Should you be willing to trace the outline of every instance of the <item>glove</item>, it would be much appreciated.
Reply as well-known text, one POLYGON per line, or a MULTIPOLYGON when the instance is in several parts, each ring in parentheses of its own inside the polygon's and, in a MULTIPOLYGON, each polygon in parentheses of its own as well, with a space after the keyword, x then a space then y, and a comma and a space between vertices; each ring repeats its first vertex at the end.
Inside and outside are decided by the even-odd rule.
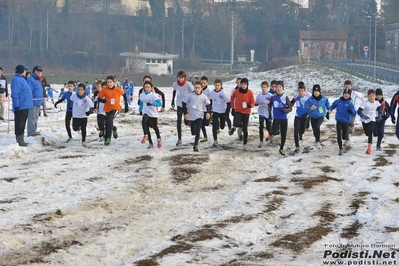
POLYGON ((106 99, 98 99, 99 102, 106 103, 107 102, 106 99))
POLYGON ((308 113, 304 113, 306 114, 303 114, 301 118, 305 119, 306 118, 308 117, 308 113))
POLYGON ((368 120, 370 117, 366 115, 362 115, 361 118, 365 120, 368 120))
POLYGON ((55 103, 54 106, 57 110, 57 103, 55 103))
POLYGON ((235 114, 235 109, 232 109, 231 112, 232 116, 236 115, 235 114))
POLYGON ((382 119, 382 115, 381 115, 377 117, 376 118, 376 122, 380 122, 382 119))
POLYGON ((395 124, 396 119, 394 115, 392 115, 391 118, 392 123, 395 124))
POLYGON ((172 108, 175 108, 175 104, 174 100, 172 100, 171 105, 172 108))
POLYGON ((266 122, 267 121, 271 123, 273 119, 269 117, 270 118, 266 118, 266 122))
POLYGON ((281 108, 281 112, 286 114, 290 112, 291 111, 287 108, 283 108, 282 110, 281 108))
POLYGON ((251 104, 247 103, 247 108, 252 108, 251 104))
POLYGON ((185 119, 184 118, 184 123, 187 127, 188 126, 190 125, 190 121, 185 119))
POLYGON ((326 116, 325 116, 328 121, 330 117, 329 118, 329 113, 327 112, 326 116))
POLYGON ((87 112, 85 113, 87 117, 88 116, 93 113, 91 111, 87 111, 87 112))
POLYGON ((125 104, 125 109, 124 110, 126 114, 129 110, 129 108, 128 104, 125 104))
POLYGON ((147 106, 151 106, 153 105, 149 102, 147 102, 146 104, 147 106))
POLYGON ((14 110, 15 112, 19 111, 19 107, 15 107, 14 110))
POLYGON ((290 102, 292 106, 293 105, 294 105, 296 101, 294 97, 290 102))

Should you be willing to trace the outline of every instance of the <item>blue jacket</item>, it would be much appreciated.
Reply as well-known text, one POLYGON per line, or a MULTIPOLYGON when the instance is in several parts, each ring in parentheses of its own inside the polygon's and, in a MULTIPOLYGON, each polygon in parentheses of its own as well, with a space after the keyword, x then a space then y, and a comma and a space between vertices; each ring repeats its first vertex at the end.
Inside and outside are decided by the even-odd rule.
POLYGON ((342 97, 333 102, 333 103, 330 110, 337 109, 335 117, 336 121, 338 121, 342 123, 349 124, 353 116, 356 116, 356 111, 353 103, 352 102, 350 98, 349 99, 345 99, 342 97))
POLYGON ((327 110, 330 110, 330 105, 327 97, 323 96, 322 95, 320 100, 316 100, 314 96, 311 96, 305 103, 305 107, 309 114, 311 118, 315 118, 316 119, 321 118, 326 116, 327 112, 327 110), (310 109, 312 105, 316 105, 316 109, 312 110, 310 109))
POLYGON ((36 74, 32 73, 30 77, 27 80, 27 82, 31 88, 33 100, 33 106, 41 106, 43 103, 43 87, 40 81, 40 79, 36 74))
POLYGON ((19 110, 31 109, 33 106, 32 96, 32 92, 31 88, 28 84, 23 75, 19 74, 16 73, 13 78, 11 84, 12 111, 15 111, 15 107, 18 107, 19 110))

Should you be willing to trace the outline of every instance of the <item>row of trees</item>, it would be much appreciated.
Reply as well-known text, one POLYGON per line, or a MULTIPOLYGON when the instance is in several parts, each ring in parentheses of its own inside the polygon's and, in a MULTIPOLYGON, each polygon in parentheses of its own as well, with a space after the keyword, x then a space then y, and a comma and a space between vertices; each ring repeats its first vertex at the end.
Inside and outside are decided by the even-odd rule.
MULTIPOLYGON (((0 0, 0 54, 3 66, 6 61, 12 65, 21 62, 29 65, 38 62, 52 69, 77 70, 96 72, 105 72, 111 69, 117 69, 123 66, 123 59, 118 56, 120 52, 135 51, 136 46, 142 52, 159 52, 163 51, 194 60, 200 58, 230 60, 231 36, 232 28, 235 36, 234 40, 235 54, 248 54, 251 49, 256 51, 255 60, 264 62, 274 58, 298 55, 299 30, 343 30, 349 33, 349 44, 355 45, 360 54, 361 47, 368 44, 370 17, 376 17, 377 7, 375 0, 316 0, 312 10, 302 8, 293 0, 261 0, 248 2, 226 1, 222 3, 211 3, 207 0, 190 0, 187 9, 191 12, 184 12, 178 0, 174 1, 173 7, 165 9, 165 0, 149 0, 149 10, 146 5, 141 6, 136 16, 128 15, 120 0, 0 0)), ((399 0, 389 0, 384 8, 385 12, 385 23, 395 22, 399 9, 399 0)), ((378 28, 378 49, 383 50, 384 45, 383 24, 379 23, 378 28)))

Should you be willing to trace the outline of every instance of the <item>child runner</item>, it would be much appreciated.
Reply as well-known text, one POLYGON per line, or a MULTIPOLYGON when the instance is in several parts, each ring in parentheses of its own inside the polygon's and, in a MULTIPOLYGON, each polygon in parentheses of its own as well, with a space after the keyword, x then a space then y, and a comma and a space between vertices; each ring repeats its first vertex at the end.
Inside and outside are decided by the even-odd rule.
POLYGON ((189 93, 182 101, 182 109, 184 113, 184 119, 190 122, 191 130, 191 134, 195 136, 195 140, 193 150, 195 152, 199 152, 198 144, 203 120, 204 116, 204 106, 206 106, 207 113, 205 119, 209 120, 210 118, 211 107, 210 106, 210 101, 206 95, 202 94, 202 90, 201 81, 196 81, 194 87, 194 93, 189 93))
MULTIPOLYGON (((171 105, 173 109, 175 106, 175 98, 176 96, 177 112, 177 123, 176 128, 177 126, 178 139, 176 145, 177 146, 182 146, 182 127, 181 127, 183 112, 182 102, 185 97, 189 94, 193 92, 193 87, 191 83, 186 80, 187 73, 184 71, 178 71, 177 75, 176 76, 177 80, 173 84, 173 93, 171 105)), ((190 123, 185 119, 184 123, 187 125, 190 123)))
POLYGON ((107 87, 103 88, 101 92, 99 92, 98 97, 98 101, 105 103, 104 108, 105 113, 106 111, 106 125, 105 140, 104 144, 107 146, 111 144, 111 132, 113 133, 113 137, 116 139, 118 136, 116 127, 114 127, 113 122, 114 119, 121 109, 120 100, 120 96, 123 96, 124 101, 125 105, 125 112, 128 113, 128 106, 126 97, 127 97, 122 88, 114 86, 116 79, 112 74, 106 77, 107 87))
POLYGON ((382 89, 377 88, 379 89, 376 89, 376 98, 379 102, 381 104, 382 118, 381 120, 375 123, 374 132, 374 137, 377 137, 377 141, 376 148, 377 151, 381 151, 381 145, 382 139, 384 136, 384 129, 386 120, 390 117, 391 109, 387 101, 383 98, 383 94, 382 89))
MULTIPOLYGON (((399 106, 399 91, 397 91, 392 98, 390 103, 391 109, 391 118, 392 124, 395 124, 396 121, 396 135, 399 140, 399 124, 396 120, 395 115, 395 111, 398 104, 399 106)), ((398 107, 397 115, 399 118, 399 109, 398 107)))
POLYGON ((277 81, 276 86, 276 93, 271 99, 269 105, 269 118, 273 118, 272 135, 277 135, 279 130, 281 134, 281 139, 279 151, 281 155, 285 156, 284 146, 285 144, 288 125, 288 118, 287 114, 292 111, 292 109, 289 98, 284 92, 284 81, 277 81))
MULTIPOLYGON (((352 93, 351 96, 351 100, 355 107, 356 110, 360 105, 363 101, 364 103, 365 98, 361 93, 352 89, 352 84, 351 80, 345 80, 344 83, 344 89, 351 89, 352 93)), ((354 133, 354 123, 356 116, 353 116, 350 122, 349 129, 349 133, 352 134, 354 133)), ((349 139, 345 142, 344 146, 348 147, 350 146, 350 142, 349 139)), ((340 96, 341 98, 343 95, 343 93, 341 93, 340 96)))
POLYGON ((366 150, 366 154, 371 154, 372 141, 376 118, 378 115, 378 121, 380 121, 382 117, 380 116, 382 115, 381 108, 381 104, 377 101, 375 101, 376 97, 376 91, 370 88, 367 93, 369 98, 362 103, 356 113, 360 116, 363 128, 365 134, 368 138, 368 146, 366 150))
POLYGON ((63 95, 54 105, 54 107, 57 108, 57 105, 62 102, 66 100, 66 107, 65 122, 65 126, 68 136, 68 140, 67 138, 66 143, 68 143, 73 140, 71 130, 71 126, 70 126, 72 118, 72 107, 73 103, 71 102, 70 98, 74 90, 74 81, 70 80, 72 81, 69 81, 67 86, 68 90, 66 93, 65 91, 63 95))
MULTIPOLYGON (((236 79, 236 85, 232 90, 230 94, 230 98, 232 96, 234 92, 240 88, 241 80, 241 78, 239 77, 237 78, 236 79)), ((229 135, 233 135, 236 129, 237 128, 233 125, 231 125, 231 121, 230 120, 229 131, 229 135)), ((234 114, 232 109, 233 122, 234 120, 234 114)), ((233 106, 233 103, 231 103, 231 106, 233 106)), ((240 131, 241 134, 237 134, 240 135, 242 135, 242 131, 241 133, 240 131)), ((238 132, 236 132, 238 133, 240 132, 238 132)))
POLYGON ((47 93, 47 98, 51 98, 50 99, 52 103, 53 105, 54 103, 54 92, 58 94, 58 91, 52 88, 51 89, 51 84, 48 84, 47 93))
MULTIPOLYGON (((154 92, 160 96, 161 98, 162 103, 162 107, 160 111, 160 112, 164 112, 165 110, 165 94, 160 90, 156 87, 154 85, 153 89, 153 93, 154 92)), ((145 88, 141 88, 139 91, 138 98, 139 112, 141 116, 142 114, 143 105, 140 100, 140 96, 144 89, 145 88)), ((146 81, 151 81, 152 84, 152 77, 148 75, 145 75, 143 78, 143 83, 146 81)))
POLYGON ((291 104, 292 106, 296 105, 296 112, 294 120, 294 130, 295 152, 299 152, 300 148, 299 144, 306 129, 307 124, 309 116, 309 115, 306 108, 305 107, 305 103, 309 98, 310 96, 306 93, 306 89, 304 85, 300 84, 298 87, 298 90, 296 96, 291 100, 291 104))
MULTIPOLYGON (((258 106, 259 126, 259 134, 260 142, 258 146, 258 148, 262 148, 263 147, 264 133, 264 128, 266 122, 266 128, 268 132, 268 134, 269 140, 272 133, 271 128, 271 121, 269 118, 269 112, 268 105, 272 96, 273 95, 268 92, 268 86, 269 86, 267 81, 263 81, 261 84, 261 90, 263 91, 256 96, 255 106, 258 106)), ((268 138, 265 139, 267 142, 268 138)))
POLYGON ((248 88, 249 82, 247 78, 241 78, 241 87, 235 91, 231 97, 230 101, 232 105, 232 109, 234 114, 234 126, 237 127, 242 128, 243 136, 243 150, 247 152, 248 131, 248 127, 249 119, 252 107, 254 107, 255 101, 254 95, 251 89, 248 88))
MULTIPOLYGON (((209 99, 210 93, 210 89, 208 89, 208 79, 206 76, 202 76, 200 80, 202 88, 202 93, 208 97, 209 99)), ((206 113, 207 112, 204 112, 204 116, 203 123, 201 128, 203 133, 203 140, 202 138, 200 142, 208 142, 207 134, 206 130, 206 126, 210 126, 209 125, 210 120, 205 119, 206 113)))
POLYGON ((96 90, 94 93, 94 106, 97 111, 97 123, 99 130, 99 140, 100 142, 104 141, 106 126, 105 128, 106 120, 106 114, 104 110, 104 103, 101 101, 99 101, 98 95, 101 90, 106 87, 107 87, 107 83, 106 82, 102 82, 100 80, 96 81, 96 90))
POLYGON ((209 98, 211 102, 212 120, 212 130, 214 142, 213 143, 213 147, 218 147, 218 142, 217 135, 219 128, 224 130, 225 124, 225 120, 226 116, 225 114, 230 112, 231 105, 230 101, 230 97, 227 92, 223 89, 222 84, 222 79, 215 79, 214 84, 214 90, 210 92, 209 98))
POLYGON ((312 95, 305 103, 305 107, 311 118, 311 125, 313 130, 313 134, 315 138, 316 146, 317 149, 322 149, 322 146, 320 138, 321 133, 320 128, 324 120, 324 116, 328 118, 328 114, 330 109, 329 101, 327 97, 321 95, 321 88, 319 84, 315 84, 313 87, 313 91, 312 95))
POLYGON ((333 102, 330 108, 330 111, 336 108, 337 109, 335 117, 336 121, 337 139, 338 144, 339 148, 339 155, 342 155, 345 151, 343 148, 342 140, 348 140, 349 136, 349 124, 352 117, 356 116, 356 111, 354 105, 351 100, 350 96, 352 93, 351 89, 344 89, 343 96, 333 102))
POLYGON ((73 122, 72 121, 73 130, 76 131, 81 130, 82 138, 82 146, 86 146, 86 135, 87 121, 87 117, 92 113, 94 108, 93 103, 88 97, 86 93, 85 94, 86 88, 82 83, 78 85, 78 93, 74 92, 71 96, 69 100, 73 102, 72 112, 73 122))
POLYGON ((143 104, 143 109, 142 126, 144 134, 143 138, 140 143, 144 144, 148 140, 149 144, 147 148, 149 149, 154 147, 149 128, 153 128, 157 137, 157 147, 161 149, 162 143, 160 134, 157 123, 158 113, 155 107, 161 107, 162 103, 157 94, 153 90, 153 85, 151 81, 145 81, 143 87, 144 85, 144 92, 140 94, 140 100, 143 104))

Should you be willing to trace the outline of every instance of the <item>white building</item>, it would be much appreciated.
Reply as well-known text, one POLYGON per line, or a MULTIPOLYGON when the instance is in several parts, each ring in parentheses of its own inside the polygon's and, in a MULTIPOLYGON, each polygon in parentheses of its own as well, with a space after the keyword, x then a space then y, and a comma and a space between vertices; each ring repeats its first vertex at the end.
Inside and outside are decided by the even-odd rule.
POLYGON ((132 73, 145 73, 157 75, 171 75, 173 72, 173 60, 179 57, 177 55, 165 53, 155 53, 133 52, 125 52, 120 54, 120 56, 126 57, 126 65, 123 69, 123 72, 132 73))

